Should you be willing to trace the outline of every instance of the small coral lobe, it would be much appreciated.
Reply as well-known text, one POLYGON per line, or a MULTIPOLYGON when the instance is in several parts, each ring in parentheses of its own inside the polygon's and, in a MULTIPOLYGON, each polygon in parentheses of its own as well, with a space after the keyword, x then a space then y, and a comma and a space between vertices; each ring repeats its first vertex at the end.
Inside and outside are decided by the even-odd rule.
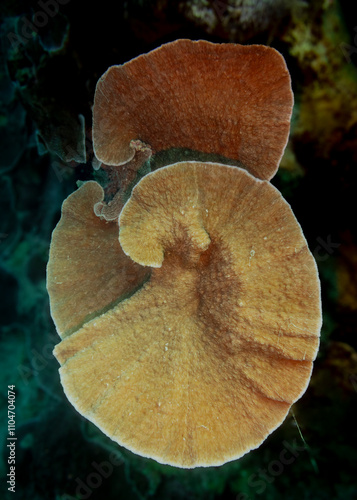
POLYGON ((94 209, 96 215, 108 221, 117 221, 120 213, 125 203, 130 195, 131 189, 136 183, 139 172, 145 168, 145 164, 151 157, 153 152, 149 145, 143 143, 139 140, 133 140, 130 144, 135 151, 134 157, 124 165, 120 166, 121 167, 102 164, 102 168, 107 174, 108 180, 104 188, 104 200, 96 203, 94 209))
POLYGON ((47 287, 50 298, 51 313, 60 336, 64 337, 72 333, 91 318, 103 312, 119 300, 130 295, 148 278, 149 270, 136 264, 124 254, 118 241, 118 222, 104 220, 95 215, 94 208, 97 204, 103 201, 104 193, 100 185, 92 180, 85 183, 65 200, 62 207, 62 217, 52 235, 49 260, 47 267, 47 287))

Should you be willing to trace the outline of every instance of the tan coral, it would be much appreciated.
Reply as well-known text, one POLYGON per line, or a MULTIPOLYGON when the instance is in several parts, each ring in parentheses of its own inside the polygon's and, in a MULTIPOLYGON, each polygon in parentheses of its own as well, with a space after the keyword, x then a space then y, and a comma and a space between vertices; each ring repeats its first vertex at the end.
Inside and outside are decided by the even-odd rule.
POLYGON ((51 314, 60 336, 64 337, 76 330, 93 316, 100 314, 105 309, 134 291, 136 287, 148 278, 149 270, 136 264, 124 254, 118 241, 118 227, 117 222, 107 222, 97 217, 94 212, 94 206, 103 201, 104 194, 102 189, 94 180, 84 184, 63 202, 61 220, 53 232, 47 269, 47 286, 50 298, 51 314))
POLYGON ((320 291, 316 265, 292 211, 276 189, 268 182, 258 180, 240 168, 216 164, 189 162, 162 168, 143 178, 135 188, 120 217, 120 244, 130 257, 144 266, 153 266, 150 280, 135 294, 88 322, 56 347, 55 354, 61 365, 61 380, 67 396, 76 409, 114 440, 141 455, 153 458, 160 462, 187 468, 216 465, 235 459, 258 446, 284 419, 292 403, 302 395, 307 386, 318 347, 321 322, 320 291))
POLYGON ((177 40, 119 66, 113 66, 102 76, 97 85, 93 111, 93 140, 96 156, 106 165, 120 165, 132 160, 136 150, 130 144, 132 140, 139 140, 149 145, 157 152, 174 148, 184 148, 203 153, 219 155, 235 161, 259 178, 270 180, 276 172, 288 138, 293 100, 289 74, 283 57, 274 49, 260 45, 216 44, 204 41, 177 40))

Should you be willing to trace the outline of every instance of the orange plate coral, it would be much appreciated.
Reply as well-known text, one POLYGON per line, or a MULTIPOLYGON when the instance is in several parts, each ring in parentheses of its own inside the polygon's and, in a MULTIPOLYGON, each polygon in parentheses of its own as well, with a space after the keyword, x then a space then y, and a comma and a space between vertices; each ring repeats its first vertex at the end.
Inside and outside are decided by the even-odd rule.
POLYGON ((275 50, 264 47, 224 46, 184 40, 168 44, 119 68, 110 69, 98 84, 94 112, 94 142, 100 160, 117 165, 131 160, 130 142, 139 138, 155 150, 180 146, 220 154, 241 161, 246 168, 199 161, 177 162, 146 175, 134 188, 118 219, 110 222, 94 215, 94 206, 105 198, 102 187, 91 180, 65 200, 61 219, 53 234, 48 269, 48 285, 52 313, 62 340, 55 349, 65 394, 76 409, 115 441, 137 453, 171 465, 188 468, 224 464, 257 447, 283 421, 291 405, 306 391, 318 347, 321 322, 320 289, 316 265, 295 216, 281 194, 267 181, 274 173, 286 143, 292 98, 286 65, 275 50), (177 68, 182 66, 204 83, 189 93, 177 68), (174 109, 174 126, 164 135, 164 106, 155 106, 163 97, 170 102, 166 108, 168 129, 174 109), (233 109, 238 116, 232 128, 222 115, 222 109, 233 109), (275 89, 258 81, 262 60, 266 82, 276 82, 275 89), (179 88, 184 95, 182 110, 192 110, 188 120, 180 113, 179 88), (109 119, 103 127, 105 100, 110 103, 109 119), (173 93, 165 95, 160 92, 170 80, 173 93), (141 109, 146 128, 133 118, 141 109), (137 95, 135 78, 145 81, 137 95), (194 118, 198 110, 204 110, 206 119, 194 118), (258 147, 253 122, 259 135, 265 132, 258 147), (215 122, 220 133, 211 134, 215 122), (235 73, 227 72, 228 60, 235 73), (272 142, 276 131, 282 134, 272 142), (135 102, 133 95, 144 96, 135 102), (211 141, 205 144, 206 131, 211 141), (156 140, 156 133, 166 136, 156 140), (151 129, 150 116, 156 125, 151 129))

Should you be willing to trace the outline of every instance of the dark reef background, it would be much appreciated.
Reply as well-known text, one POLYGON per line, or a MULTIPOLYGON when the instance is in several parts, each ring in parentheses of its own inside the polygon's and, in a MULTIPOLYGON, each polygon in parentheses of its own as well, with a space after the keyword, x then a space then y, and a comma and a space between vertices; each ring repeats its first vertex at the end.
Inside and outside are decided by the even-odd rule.
POLYGON ((353 2, 329 0, 295 1, 199 0, 195 1, 135 0, 124 2, 87 2, 76 0, 2 0, 0 8, 0 206, 0 264, 1 286, 0 317, 0 376, 1 498, 38 500, 99 499, 245 500, 252 499, 357 499, 357 426, 357 20, 353 2), (61 202, 77 187, 76 181, 93 178, 91 139, 91 110, 96 81, 110 65, 119 64, 176 38, 205 39, 218 42, 261 43, 275 47, 284 55, 291 74, 295 98, 291 136, 278 173, 273 181, 291 205, 317 261, 321 280, 324 321, 321 337, 321 346, 307 393, 295 405, 283 425, 258 448, 237 461, 219 467, 184 470, 160 465, 119 447, 73 410, 63 393, 52 349, 59 340, 50 316, 45 281, 50 235, 60 216, 61 202), (16 493, 7 492, 7 385, 16 385, 16 493), (290 463, 281 463, 286 448, 290 463))

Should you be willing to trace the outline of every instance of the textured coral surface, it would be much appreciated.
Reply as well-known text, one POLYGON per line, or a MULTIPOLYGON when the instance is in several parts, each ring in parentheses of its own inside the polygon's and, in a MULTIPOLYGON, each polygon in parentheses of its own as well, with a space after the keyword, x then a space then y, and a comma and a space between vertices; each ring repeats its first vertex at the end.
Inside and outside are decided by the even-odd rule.
MULTIPOLYGON (((1 193, 0 242, 1 303, 0 368, 3 396, 11 383, 16 385, 16 498, 36 500, 103 499, 233 499, 355 499, 357 495, 355 476, 356 453, 357 375, 356 235, 357 143, 356 111, 357 85, 356 68, 357 58, 356 19, 353 2, 316 0, 282 3, 283 7, 266 11, 251 9, 243 17, 238 5, 259 3, 231 1, 173 2, 166 0, 133 0, 126 2, 107 3, 10 1, 1 1, 0 100, 1 193), (92 168, 93 152, 91 137, 92 109, 96 82, 109 66, 118 65, 178 38, 202 39, 214 42, 236 42, 272 46, 283 54, 291 76, 295 101, 290 139, 274 183, 292 207, 318 265, 322 289, 323 321, 320 348, 309 387, 304 396, 294 406, 281 427, 258 448, 240 459, 218 467, 181 470, 136 455, 116 444, 90 423, 81 418, 65 398, 58 374, 58 363, 51 352, 60 339, 51 318, 46 287, 46 267, 52 230, 59 220, 62 202, 77 189, 77 181, 97 180, 104 187, 106 203, 110 201, 109 185, 117 173, 92 168), (43 10, 43 4, 54 5, 51 16, 43 10)), ((2 441, 7 437, 5 396, 1 403, 3 419, 0 428, 2 441)), ((1 478, 9 472, 6 450, 0 460, 1 478)), ((3 498, 15 498, 4 483, 3 498)), ((147 170, 136 170, 135 183, 147 170)))
MULTIPOLYGON (((129 257, 140 265, 153 267, 150 279, 134 295, 93 318, 56 346, 55 355, 61 364, 61 379, 66 395, 77 410, 98 426, 115 441, 142 455, 155 458, 160 462, 186 467, 217 465, 241 456, 261 443, 284 419, 291 405, 305 391, 317 351, 321 324, 320 289, 315 264, 293 213, 276 189, 268 182, 259 181, 241 169, 213 163, 182 162, 158 170, 142 179, 120 215, 119 241, 129 263, 118 254, 105 261, 110 270, 115 268, 121 281, 126 283, 126 270, 133 264, 129 257)), ((78 267, 77 259, 70 259, 64 267, 56 262, 61 272, 60 284, 49 276, 51 305, 60 303, 59 318, 68 315, 68 306, 61 310, 64 292, 55 289, 67 283, 71 285, 72 293, 64 285, 64 291, 76 304, 79 310, 88 306, 87 299, 75 292, 87 286, 87 280, 71 281, 78 267)), ((80 218, 86 220, 83 212, 90 211, 90 202, 84 209, 81 201, 91 199, 88 194, 97 186, 93 183, 87 183, 69 199, 80 218)), ((51 245, 50 267, 62 247, 72 257, 61 227, 51 245)), ((96 245, 87 255, 88 268, 100 258, 103 246, 96 245)), ((90 232, 80 233, 85 242, 95 240, 90 232)), ((112 240, 112 223, 107 229, 112 240)), ((68 222, 65 217, 61 222, 63 228, 68 222)), ((102 289, 100 278, 94 281, 102 289)))

